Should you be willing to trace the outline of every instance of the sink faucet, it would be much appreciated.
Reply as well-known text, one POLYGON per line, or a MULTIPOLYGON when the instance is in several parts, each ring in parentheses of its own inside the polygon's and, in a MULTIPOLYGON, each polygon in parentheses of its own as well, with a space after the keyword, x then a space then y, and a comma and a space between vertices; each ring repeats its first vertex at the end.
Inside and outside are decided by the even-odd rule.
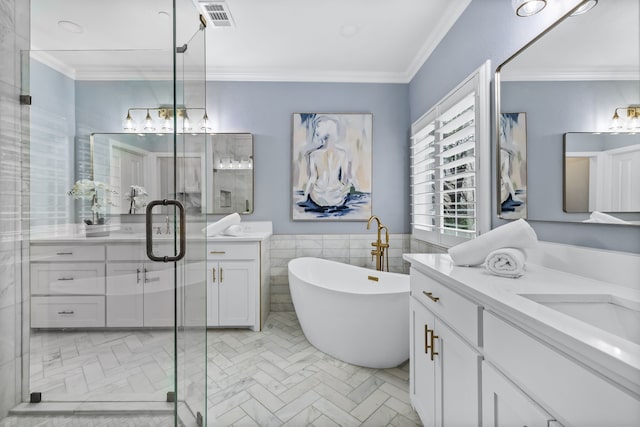
POLYGON ((386 271, 390 270, 389 269, 388 264, 388 254, 385 253, 385 249, 389 248, 389 237, 388 228, 381 223, 380 219, 377 216, 373 215, 369 218, 367 225, 367 229, 370 229, 371 223, 375 220, 377 223, 377 241, 370 243, 375 249, 371 250, 372 260, 373 260, 375 256, 376 263, 376 270, 381 271, 385 270, 384 269, 385 258, 386 260, 386 271), (381 237, 381 233, 384 228, 385 232, 385 243, 382 243, 381 237))

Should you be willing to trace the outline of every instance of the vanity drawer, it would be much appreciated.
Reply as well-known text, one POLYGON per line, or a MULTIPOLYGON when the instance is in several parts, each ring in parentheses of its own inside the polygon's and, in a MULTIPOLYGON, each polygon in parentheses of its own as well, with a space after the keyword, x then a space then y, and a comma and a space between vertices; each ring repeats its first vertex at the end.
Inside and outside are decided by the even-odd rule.
POLYGON ((32 262, 35 261, 105 261, 105 245, 68 245, 64 246, 60 245, 32 245, 30 248, 30 258, 32 262))
POLYGON ((31 298, 31 327, 35 328, 96 327, 105 327, 105 300, 104 296, 55 296, 48 297, 38 296, 31 298))
POLYGON ((44 294, 104 294, 105 290, 105 264, 101 263, 36 263, 30 265, 31 287, 31 295, 44 294))
POLYGON ((475 346, 482 346, 480 330, 481 326, 482 307, 453 291, 422 273, 412 268, 410 277, 411 285, 411 295, 418 300, 425 306, 471 343, 475 346))
POLYGON ((485 358, 495 365, 537 402, 562 422, 573 426, 637 426, 637 422, 640 418, 640 401, 620 389, 590 369, 567 357, 515 326, 488 312, 484 311, 484 350, 485 358))
MULTIPOLYGON (((146 249, 146 243, 137 243, 135 244, 111 244, 107 246, 107 261, 144 261, 148 260, 146 249)), ((157 256, 174 256, 174 244, 172 240, 171 242, 153 242, 153 253, 157 256)))
POLYGON ((223 242, 217 243, 209 241, 207 244, 207 258, 210 260, 219 260, 232 259, 241 260, 245 259, 248 260, 259 259, 260 244, 256 242, 245 242, 241 243, 229 242, 223 242))

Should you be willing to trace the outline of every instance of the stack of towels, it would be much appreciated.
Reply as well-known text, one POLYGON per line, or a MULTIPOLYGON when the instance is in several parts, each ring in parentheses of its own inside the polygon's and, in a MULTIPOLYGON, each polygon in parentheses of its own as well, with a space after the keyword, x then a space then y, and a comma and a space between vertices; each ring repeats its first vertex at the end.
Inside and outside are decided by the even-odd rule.
POLYGON ((448 252, 456 266, 474 266, 483 264, 487 271, 498 276, 516 278, 524 275, 526 256, 524 249, 534 247, 537 242, 536 233, 524 219, 520 219, 492 230, 469 241, 450 248, 448 252))

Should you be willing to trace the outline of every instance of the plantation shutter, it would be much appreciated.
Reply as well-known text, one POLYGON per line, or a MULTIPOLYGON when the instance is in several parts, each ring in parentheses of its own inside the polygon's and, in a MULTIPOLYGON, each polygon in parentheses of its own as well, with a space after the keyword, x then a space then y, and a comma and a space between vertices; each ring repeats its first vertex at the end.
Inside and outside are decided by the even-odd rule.
MULTIPOLYGON (((478 88, 479 78, 475 74, 459 86, 416 122, 412 127, 411 160, 411 184, 412 230, 416 238, 444 245, 448 245, 477 236, 480 228, 478 224, 478 181, 485 182, 488 188, 488 179, 478 179, 478 155, 482 150, 479 143, 484 139, 480 136, 484 131, 481 125, 482 102, 478 88)), ((488 145, 488 135, 484 144, 488 145)))

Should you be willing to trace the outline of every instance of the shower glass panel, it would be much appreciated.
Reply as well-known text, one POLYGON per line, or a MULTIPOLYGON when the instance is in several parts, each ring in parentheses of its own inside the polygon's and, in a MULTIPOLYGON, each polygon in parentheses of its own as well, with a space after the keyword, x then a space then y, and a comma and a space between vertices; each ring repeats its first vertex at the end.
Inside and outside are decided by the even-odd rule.
POLYGON ((176 187, 175 198, 183 204, 187 218, 187 240, 186 257, 179 263, 177 282, 182 291, 181 315, 176 328, 177 362, 177 381, 178 415, 184 424, 207 425, 207 385, 206 272, 206 241, 201 230, 206 224, 207 165, 208 161, 206 138, 207 129, 203 129, 202 119, 206 111, 206 77, 205 72, 206 50, 206 28, 201 22, 191 0, 178 0, 176 19, 175 81, 176 85, 175 111, 176 149, 174 174, 176 187))
MULTIPOLYGON (((198 170, 198 159, 206 159, 204 134, 185 138, 183 108, 205 108, 204 35, 196 8, 191 0, 155 1, 157 8, 147 10, 154 34, 146 34, 144 41, 122 46, 75 46, 67 41, 67 50, 48 49, 46 39, 34 40, 43 50, 31 50, 23 66, 28 77, 23 88, 33 98, 30 110, 30 222, 29 263, 24 272, 25 306, 25 380, 28 385, 23 398, 54 402, 76 402, 75 411, 92 410, 137 410, 167 418, 169 424, 206 425, 206 332, 205 243, 199 228, 206 208, 196 195, 207 190, 198 170), (155 262, 148 259, 144 215, 128 215, 129 209, 143 211, 159 191, 187 206, 186 227, 180 228, 180 213, 170 205, 155 208, 151 217, 153 255, 170 257, 177 254, 183 235, 187 244, 186 258, 176 262, 155 262), (105 144, 94 144, 92 134, 116 134, 129 131, 130 140, 111 139, 105 144), (153 161, 144 160, 144 153, 153 153, 153 161), (135 125, 125 129, 129 115, 135 125)), ((32 26, 45 25, 57 2, 32 0, 32 26)), ((108 9, 123 7, 122 16, 130 16, 131 8, 143 12, 149 1, 117 1, 102 4, 108 9)), ((124 18, 121 28, 98 26, 91 30, 106 32, 93 40, 111 41, 114 32, 137 33, 124 18)), ((76 7, 97 7, 94 2, 77 2, 76 7)))

